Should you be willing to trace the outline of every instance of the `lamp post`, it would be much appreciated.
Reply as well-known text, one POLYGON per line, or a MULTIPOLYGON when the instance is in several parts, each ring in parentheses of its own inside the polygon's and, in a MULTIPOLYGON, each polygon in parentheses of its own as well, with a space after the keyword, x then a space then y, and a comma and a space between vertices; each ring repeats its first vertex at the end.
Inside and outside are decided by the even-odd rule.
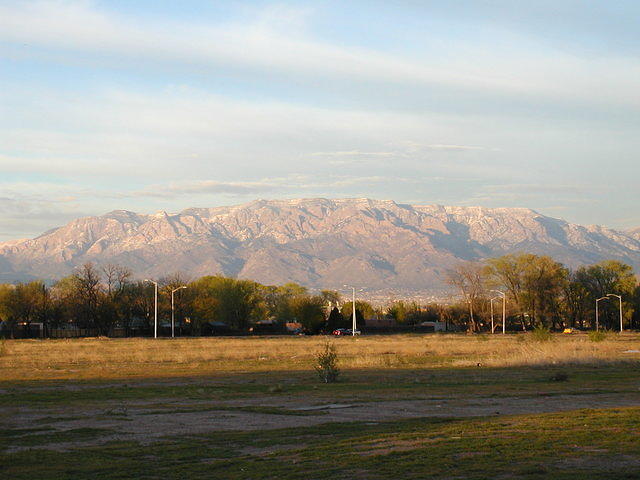
POLYGON ((495 327, 494 326, 494 314, 493 301, 499 298, 500 297, 494 297, 490 299, 490 303, 491 319, 491 333, 494 334, 495 327))
POLYGON ((502 331, 503 335, 506 334, 506 293, 501 291, 495 290, 490 290, 493 292, 497 293, 501 296, 503 301, 502 316, 502 331))
POLYGON ((154 284, 155 288, 154 301, 154 338, 157 338, 157 326, 158 304, 158 283, 155 281, 147 279, 145 279, 145 282, 149 282, 154 284))
POLYGON ((174 338, 174 327, 175 323, 174 314, 174 293, 179 290, 188 288, 185 286, 181 286, 174 289, 171 292, 171 337, 174 338))
POLYGON ((595 315, 596 327, 596 331, 599 331, 599 318, 598 305, 599 301, 606 300, 610 299, 609 298, 608 296, 604 296, 597 299, 596 298, 595 305, 595 315))
POLYGON ((356 321, 356 299, 355 294, 356 290, 355 287, 350 287, 347 285, 343 285, 343 287, 352 289, 352 336, 356 336, 356 330, 357 326, 356 321))
POLYGON ((623 331, 623 318, 622 303, 622 299, 621 295, 611 294, 607 294, 608 297, 617 297, 619 300, 619 311, 620 329, 621 334, 623 331))

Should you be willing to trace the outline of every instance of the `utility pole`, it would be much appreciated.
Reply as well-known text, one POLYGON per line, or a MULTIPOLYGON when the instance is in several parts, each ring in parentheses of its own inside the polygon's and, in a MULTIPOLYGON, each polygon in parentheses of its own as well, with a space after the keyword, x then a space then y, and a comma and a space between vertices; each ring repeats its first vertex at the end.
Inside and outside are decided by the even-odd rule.
POLYGON ((501 291, 495 290, 490 290, 493 292, 497 293, 501 296, 502 296, 503 303, 502 314, 502 331, 503 335, 506 334, 506 293, 501 291))
POLYGON ((599 331, 599 318, 598 305, 599 301, 606 300, 610 299, 608 298, 610 297, 604 296, 595 300, 595 315, 596 327, 596 331, 599 331))
POLYGON ((355 292, 355 287, 352 287, 353 291, 352 304, 352 316, 353 314, 352 323, 352 336, 355 336, 356 326, 357 328, 356 321, 356 313, 355 292))
POLYGON ((621 334, 623 331, 623 316, 622 303, 622 299, 621 295, 611 294, 607 294, 608 297, 617 297, 619 300, 619 312, 620 330, 621 334))
POLYGON ((174 293, 179 290, 188 288, 185 286, 181 286, 174 289, 171 292, 171 337, 173 338, 175 337, 174 333, 175 327, 174 306, 174 293))
POLYGON ((491 319, 491 333, 493 334, 495 333, 494 320, 494 312, 493 301, 500 297, 494 297, 490 299, 490 303, 491 319))
POLYGON ((144 280, 147 282, 149 282, 154 284, 155 288, 154 299, 155 299, 154 306, 154 338, 158 339, 157 338, 157 330, 158 322, 157 324, 158 310, 158 283, 155 281, 147 279, 144 280))
POLYGON ((355 291, 356 291, 355 287, 350 287, 346 285, 343 285, 343 287, 350 288, 352 289, 352 336, 356 336, 356 330, 357 326, 356 321, 356 302, 355 291))

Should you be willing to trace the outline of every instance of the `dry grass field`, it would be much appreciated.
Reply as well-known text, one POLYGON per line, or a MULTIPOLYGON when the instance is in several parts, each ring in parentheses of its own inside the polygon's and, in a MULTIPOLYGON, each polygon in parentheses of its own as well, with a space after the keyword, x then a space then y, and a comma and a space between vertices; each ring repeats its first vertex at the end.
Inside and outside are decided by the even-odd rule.
POLYGON ((0 381, 72 379, 111 379, 133 377, 169 377, 189 375, 215 375, 224 373, 305 371, 310 369, 316 353, 328 338, 336 345, 342 369, 438 368, 486 366, 491 367, 637 362, 640 356, 640 335, 636 334, 609 334, 603 341, 593 342, 585 334, 555 335, 548 341, 537 341, 530 335, 486 335, 438 334, 434 335, 388 335, 351 337, 218 337, 163 339, 134 338, 124 339, 93 338, 81 339, 6 341, 0 359, 0 381))
POLYGON ((640 334, 611 334, 596 343, 586 335, 555 335, 543 342, 530 335, 394 335, 328 339, 336 346, 341 372, 338 383, 322 384, 313 369, 316 354, 327 339, 320 337, 273 337, 150 339, 8 340, 0 348, 0 479, 279 479, 514 478, 540 479, 609 478, 640 478, 640 334))

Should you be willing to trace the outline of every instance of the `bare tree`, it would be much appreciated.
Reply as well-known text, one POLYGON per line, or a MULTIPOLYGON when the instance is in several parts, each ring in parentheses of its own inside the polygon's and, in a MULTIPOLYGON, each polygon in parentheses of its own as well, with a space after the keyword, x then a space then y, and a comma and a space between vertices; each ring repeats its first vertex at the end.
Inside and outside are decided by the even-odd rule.
POLYGON ((110 298, 117 293, 121 293, 130 280, 132 273, 128 268, 118 265, 109 263, 102 268, 105 277, 105 281, 107 289, 107 293, 110 298))
POLYGON ((458 289, 468 305, 470 319, 468 329, 473 332, 478 331, 478 325, 474 316, 474 307, 484 293, 484 268, 481 264, 473 262, 466 262, 457 265, 452 269, 447 272, 446 280, 448 284, 458 289))

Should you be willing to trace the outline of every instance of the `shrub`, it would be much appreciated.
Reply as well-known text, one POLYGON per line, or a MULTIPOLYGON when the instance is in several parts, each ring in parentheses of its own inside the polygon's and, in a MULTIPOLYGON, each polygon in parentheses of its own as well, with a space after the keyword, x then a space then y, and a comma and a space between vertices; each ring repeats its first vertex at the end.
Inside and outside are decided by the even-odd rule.
POLYGON ((548 341, 552 339, 552 335, 550 331, 546 326, 542 325, 537 325, 531 333, 533 341, 544 342, 548 341))
POLYGON ((549 380, 553 382, 565 382, 569 380, 569 377, 567 373, 561 372, 556 372, 551 376, 549 380))
POLYGON ((316 362, 315 369, 323 383, 332 383, 337 381, 337 378, 340 372, 338 366, 338 359, 335 347, 331 342, 326 341, 321 349, 316 356, 316 362))
POLYGON ((596 331, 597 330, 593 330, 588 332, 588 337, 590 341, 595 342, 600 342, 606 339, 607 335, 608 334, 604 331, 600 330, 596 331))
POLYGON ((273 385, 268 388, 269 393, 281 393, 285 390, 284 389, 282 384, 275 384, 277 385, 273 385))

